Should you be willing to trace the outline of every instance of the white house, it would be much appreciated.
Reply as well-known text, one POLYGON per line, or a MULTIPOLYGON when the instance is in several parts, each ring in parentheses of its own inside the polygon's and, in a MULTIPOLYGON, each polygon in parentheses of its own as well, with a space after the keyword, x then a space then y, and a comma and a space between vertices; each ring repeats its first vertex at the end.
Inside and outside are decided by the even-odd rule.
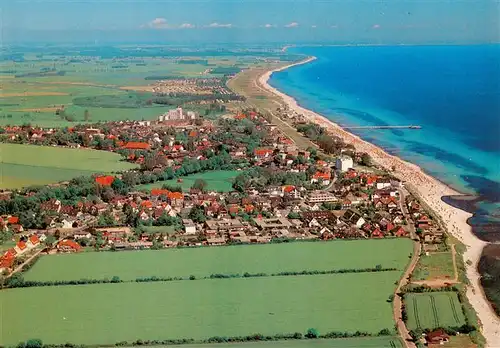
POLYGON ((391 181, 388 179, 380 178, 382 179, 378 179, 376 184, 376 188, 380 190, 381 189, 383 189, 391 187, 391 181))
POLYGON ((344 155, 336 159, 336 163, 335 165, 337 170, 342 172, 346 172, 350 169, 353 168, 353 161, 351 157, 347 156, 344 155))
POLYGON ((183 219, 182 221, 184 225, 185 229, 185 234, 191 235, 196 234, 196 226, 194 222, 190 219, 183 219))

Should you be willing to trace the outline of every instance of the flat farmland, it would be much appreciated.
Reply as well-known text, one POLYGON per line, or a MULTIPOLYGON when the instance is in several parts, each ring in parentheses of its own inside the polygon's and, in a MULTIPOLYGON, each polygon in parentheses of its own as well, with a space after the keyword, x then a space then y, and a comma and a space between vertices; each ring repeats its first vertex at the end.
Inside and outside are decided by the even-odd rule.
MULTIPOLYGON (((243 343, 206 344, 187 345, 188 348, 311 348, 393 348, 403 348, 403 345, 398 337, 370 337, 368 338, 357 338, 335 339, 299 340, 295 341, 290 340, 282 341, 253 342, 243 343)), ((185 345, 174 345, 173 348, 187 347, 185 345)), ((151 346, 154 348, 165 347, 163 346, 151 346)))
POLYGON ((100 279, 118 276, 123 280, 134 280, 138 277, 154 276, 169 277, 187 277, 191 275, 202 277, 217 273, 227 274, 260 273, 276 273, 285 271, 355 269, 366 268, 373 268, 380 264, 384 268, 397 268, 400 275, 408 262, 408 257, 412 250, 412 241, 408 239, 383 239, 377 240, 315 242, 300 242, 273 244, 194 248, 159 250, 111 252, 94 252, 68 255, 64 254, 42 256, 38 261, 24 276, 26 280, 35 281, 75 280, 82 278, 100 279))
POLYGON ((142 190, 150 190, 154 188, 161 188, 165 184, 176 186, 180 186, 185 191, 189 191, 189 190, 197 179, 201 179, 207 182, 207 190, 212 190, 220 192, 229 192, 233 190, 232 185, 234 178, 243 172, 237 171, 227 171, 222 170, 218 171, 212 171, 194 174, 183 177, 180 183, 175 179, 164 181, 159 181, 155 183, 137 186, 137 189, 142 190))
POLYGON ((424 329, 431 329, 440 327, 455 326, 462 326, 465 322, 465 318, 457 294, 453 292, 434 292, 432 293, 420 293, 422 294, 410 293, 405 295, 405 305, 408 316, 407 326, 410 330, 419 328, 424 329))
POLYGON ((84 175, 88 175, 98 172, 104 172, 108 173, 113 172, 127 170, 135 167, 135 165, 121 161, 121 156, 110 152, 84 149, 75 149, 4 143, 0 145, 0 170, 2 174, 0 182, 0 188, 16 188, 24 186, 45 184, 68 180, 77 176, 84 175))
POLYGON ((105 121, 155 119, 164 112, 169 109, 161 106, 148 108, 143 107, 134 109, 117 107, 103 108, 98 107, 94 108, 79 107, 73 103, 75 98, 108 95, 120 95, 128 97, 128 93, 121 88, 128 86, 136 86, 138 91, 155 82, 155 77, 192 78, 202 78, 219 77, 223 75, 209 73, 207 68, 239 66, 248 66, 256 61, 240 64, 237 57, 230 57, 223 59, 216 57, 204 57, 207 63, 182 64, 177 58, 161 58, 139 57, 133 62, 126 59, 120 60, 106 58, 76 61, 61 54, 38 60, 37 55, 24 54, 31 59, 25 62, 6 61, 2 68, 9 72, 0 76, 0 89, 6 92, 0 95, 0 125, 17 125, 28 123, 44 127, 59 127, 70 126, 73 122, 56 115, 55 108, 65 107, 66 115, 76 122, 85 122, 84 111, 88 108, 91 116, 89 122, 105 121), (40 72, 54 69, 56 70, 46 75, 40 72))
POLYGON ((227 336, 303 332, 314 326, 321 334, 333 331, 363 331, 375 333, 385 328, 392 330, 394 323, 392 316, 392 305, 386 301, 395 289, 394 283, 400 276, 400 271, 373 273, 325 275, 294 277, 275 277, 239 279, 179 281, 175 282, 107 284, 10 289, 0 292, 0 297, 3 334, 0 345, 14 345, 20 341, 35 337, 42 339, 44 343, 71 343, 102 344, 123 341, 180 338, 202 339, 214 336, 227 336))

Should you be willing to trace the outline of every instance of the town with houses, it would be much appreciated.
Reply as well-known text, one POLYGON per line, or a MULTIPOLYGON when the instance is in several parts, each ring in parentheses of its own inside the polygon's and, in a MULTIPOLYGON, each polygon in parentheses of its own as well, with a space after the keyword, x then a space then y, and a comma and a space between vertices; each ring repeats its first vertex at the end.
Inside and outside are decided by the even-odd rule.
MULTIPOLYGON (((326 154, 319 148, 299 149, 292 140, 265 117, 254 110, 235 111, 215 120, 206 120, 194 113, 178 108, 158 117, 157 121, 123 121, 78 126, 62 129, 45 129, 28 126, 5 127, 0 137, 6 142, 71 147, 84 147, 120 153, 124 160, 137 165, 137 169, 110 175, 95 175, 90 178, 77 178, 68 182, 0 193, 0 227, 3 243, 14 243, 0 258, 0 268, 4 277, 20 270, 25 263, 32 262, 41 254, 81 252, 86 249, 105 251, 172 248, 180 247, 283 242, 293 240, 363 239, 376 238, 410 238, 421 241, 428 250, 438 249, 445 235, 427 210, 407 189, 404 184, 380 169, 362 162, 362 154, 340 147, 337 154, 326 154), (233 170, 232 190, 224 193, 209 189, 203 180, 197 180, 191 188, 184 190, 175 185, 165 185, 143 190, 139 186, 171 179, 182 185, 183 178, 191 174, 217 170, 233 170)), ((303 122, 295 120, 297 130, 303 122)))

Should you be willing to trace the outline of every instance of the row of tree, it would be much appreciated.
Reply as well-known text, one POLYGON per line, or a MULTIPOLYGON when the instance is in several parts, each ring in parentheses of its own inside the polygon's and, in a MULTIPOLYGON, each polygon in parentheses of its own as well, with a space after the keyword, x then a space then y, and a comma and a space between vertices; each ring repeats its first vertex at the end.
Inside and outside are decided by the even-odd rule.
POLYGON ((386 328, 381 330, 376 334, 360 331, 352 332, 334 331, 321 335, 317 329, 313 328, 309 328, 304 334, 299 332, 291 333, 283 333, 271 335, 265 335, 258 333, 241 336, 214 336, 206 339, 196 340, 191 338, 179 339, 157 340, 138 340, 130 342, 124 341, 118 342, 113 345, 88 345, 80 344, 80 345, 68 343, 58 345, 50 344, 43 344, 42 340, 36 339, 31 339, 17 345, 18 348, 84 348, 128 346, 146 346, 169 345, 199 344, 216 343, 233 343, 248 342, 271 341, 299 340, 308 339, 322 339, 341 338, 364 337, 387 336, 392 334, 390 330, 386 328))

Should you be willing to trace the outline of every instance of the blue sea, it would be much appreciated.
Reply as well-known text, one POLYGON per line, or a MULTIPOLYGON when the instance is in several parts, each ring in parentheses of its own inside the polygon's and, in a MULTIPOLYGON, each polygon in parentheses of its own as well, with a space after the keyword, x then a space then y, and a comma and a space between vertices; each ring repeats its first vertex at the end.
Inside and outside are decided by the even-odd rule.
POLYGON ((488 239, 500 239, 500 124, 500 45, 476 45, 472 46, 363 46, 341 47, 294 47, 288 52, 318 57, 315 61, 272 74, 270 84, 296 99, 301 106, 315 111, 344 126, 393 125, 421 125, 421 130, 370 130, 354 131, 361 137, 380 146, 389 152, 418 165, 431 175, 463 193, 480 195, 481 201, 475 205, 476 216, 470 221, 474 225, 490 223, 489 228, 477 234, 488 239))

